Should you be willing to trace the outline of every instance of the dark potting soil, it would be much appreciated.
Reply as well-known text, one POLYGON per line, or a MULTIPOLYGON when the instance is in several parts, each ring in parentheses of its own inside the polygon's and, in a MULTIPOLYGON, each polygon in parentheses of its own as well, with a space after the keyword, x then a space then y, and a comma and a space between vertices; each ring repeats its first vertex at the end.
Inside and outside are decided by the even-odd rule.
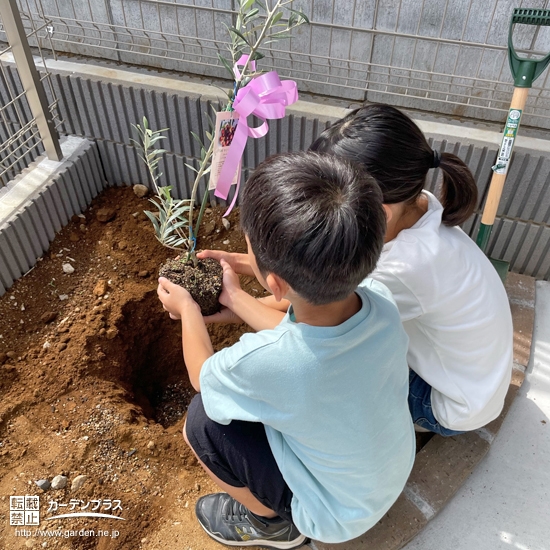
POLYGON ((159 276, 165 277, 172 282, 185 288, 191 295, 201 308, 202 314, 206 316, 211 315, 219 311, 221 307, 218 299, 221 293, 223 271, 219 263, 212 259, 198 260, 196 267, 190 259, 187 263, 181 259, 177 258, 168 260, 162 265, 159 271, 159 276))

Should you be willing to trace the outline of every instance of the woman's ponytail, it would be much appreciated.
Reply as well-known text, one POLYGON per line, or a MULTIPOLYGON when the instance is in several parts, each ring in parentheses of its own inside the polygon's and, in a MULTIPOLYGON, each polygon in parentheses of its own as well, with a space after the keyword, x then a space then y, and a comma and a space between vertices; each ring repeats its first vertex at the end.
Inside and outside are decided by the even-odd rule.
POLYGON ((440 153, 439 162, 439 166, 443 175, 443 182, 440 199, 444 209, 442 217, 442 222, 448 226, 456 226, 461 224, 467 220, 476 208, 478 195, 477 186, 474 177, 467 165, 457 156, 451 153, 440 153))
POLYGON ((428 171, 432 168, 440 168, 443 174, 443 181, 441 201, 444 207, 442 220, 445 225, 454 226, 464 222, 472 213, 477 203, 477 187, 471 171, 459 157, 450 153, 441 153, 432 150, 420 128, 405 114, 392 106, 380 104, 371 104, 353 111, 324 131, 310 147, 310 150, 342 157, 360 164, 376 179, 380 186, 385 204, 414 203, 422 192, 428 171))

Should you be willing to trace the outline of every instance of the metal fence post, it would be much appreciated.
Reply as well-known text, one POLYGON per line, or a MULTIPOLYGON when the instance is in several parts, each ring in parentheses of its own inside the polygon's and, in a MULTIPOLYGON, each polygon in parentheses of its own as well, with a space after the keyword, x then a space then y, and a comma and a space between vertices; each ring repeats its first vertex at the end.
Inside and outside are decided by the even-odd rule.
POLYGON ((0 14, 9 43, 11 47, 19 75, 31 110, 34 117, 47 155, 50 160, 60 161, 63 157, 59 143, 58 135, 54 125, 48 105, 47 97, 34 62, 18 8, 15 0, 0 0, 0 14))

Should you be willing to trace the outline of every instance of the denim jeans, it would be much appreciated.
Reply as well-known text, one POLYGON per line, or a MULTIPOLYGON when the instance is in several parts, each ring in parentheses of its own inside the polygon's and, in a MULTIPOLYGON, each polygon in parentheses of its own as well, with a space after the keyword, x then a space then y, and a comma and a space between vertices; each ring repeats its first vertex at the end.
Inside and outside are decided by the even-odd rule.
POLYGON ((410 368, 409 377, 409 395, 408 399, 409 409, 414 423, 419 426, 437 434, 447 437, 461 434, 466 432, 452 430, 444 427, 437 421, 433 413, 431 403, 431 391, 432 387, 410 368))

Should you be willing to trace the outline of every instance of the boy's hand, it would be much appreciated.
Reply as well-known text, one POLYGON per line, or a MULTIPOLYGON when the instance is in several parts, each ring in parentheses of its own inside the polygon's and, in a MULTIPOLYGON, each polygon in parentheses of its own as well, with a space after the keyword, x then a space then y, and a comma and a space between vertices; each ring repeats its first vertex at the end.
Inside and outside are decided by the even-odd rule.
POLYGON ((157 293, 159 298, 163 305, 163 308, 170 314, 170 318, 177 320, 181 319, 182 313, 185 307, 196 307, 200 312, 200 308, 198 305, 193 299, 188 291, 182 287, 171 282, 167 279, 161 276, 157 289, 157 293))
POLYGON ((204 250, 197 253, 197 258, 202 259, 211 258, 220 262, 223 260, 231 266, 232 270, 239 274, 253 276, 254 274, 250 265, 247 254, 237 253, 231 253, 221 250, 204 250))
POLYGON ((243 292, 240 285, 239 277, 228 262, 221 258, 220 263, 223 270, 223 274, 222 291, 219 298, 219 302, 224 306, 230 309, 233 302, 234 297, 236 293, 243 292))

